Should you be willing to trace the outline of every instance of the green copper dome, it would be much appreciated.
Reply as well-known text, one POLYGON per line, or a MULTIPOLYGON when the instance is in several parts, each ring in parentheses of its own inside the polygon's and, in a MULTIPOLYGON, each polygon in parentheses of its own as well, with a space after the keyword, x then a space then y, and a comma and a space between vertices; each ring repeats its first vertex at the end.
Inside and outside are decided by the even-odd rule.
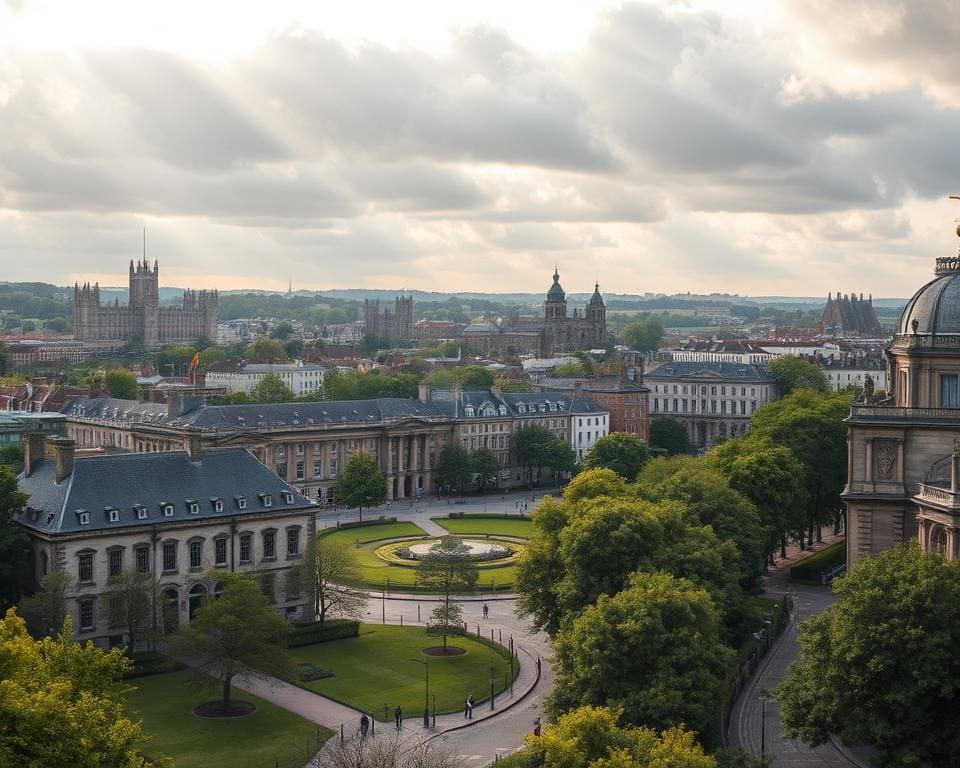
POLYGON ((559 283, 559 276, 557 268, 555 266, 555 271, 553 277, 553 284, 550 288, 547 294, 547 300, 559 302, 565 300, 565 294, 559 283))

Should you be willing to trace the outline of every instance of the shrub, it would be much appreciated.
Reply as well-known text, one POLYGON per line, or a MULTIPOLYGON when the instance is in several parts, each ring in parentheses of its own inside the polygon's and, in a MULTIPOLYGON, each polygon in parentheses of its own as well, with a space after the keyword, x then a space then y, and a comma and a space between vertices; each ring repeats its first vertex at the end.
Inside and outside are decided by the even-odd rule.
POLYGON ((846 547, 845 542, 838 542, 808 557, 790 569, 790 577, 795 580, 814 582, 818 584, 822 581, 820 576, 846 561, 846 547))
POLYGON ((177 671, 186 669, 186 665, 172 657, 158 652, 142 652, 129 655, 134 666, 125 674, 125 678, 129 679, 177 671))
POLYGON ((317 666, 309 662, 300 662, 297 667, 296 676, 302 682, 306 682, 328 678, 334 676, 333 672, 317 666))
POLYGON ((375 525, 381 525, 387 523, 393 523, 397 522, 397 517, 389 517, 381 516, 378 518, 373 520, 357 521, 342 523, 338 523, 337 529, 344 529, 361 527, 375 525))
POLYGON ((288 642, 288 647, 296 647, 359 636, 360 621, 347 619, 328 619, 322 625, 318 622, 311 622, 294 624, 294 631, 288 642))

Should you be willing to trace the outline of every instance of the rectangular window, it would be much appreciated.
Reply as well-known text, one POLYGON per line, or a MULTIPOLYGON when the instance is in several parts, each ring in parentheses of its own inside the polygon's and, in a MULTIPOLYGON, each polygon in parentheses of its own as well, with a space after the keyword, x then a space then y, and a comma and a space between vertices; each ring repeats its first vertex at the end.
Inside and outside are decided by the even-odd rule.
POLYGON ((94 627, 94 619, 93 600, 86 599, 79 602, 79 621, 81 630, 92 630, 94 627))
POLYGON ((81 583, 91 583, 93 580, 93 553, 85 553, 78 556, 78 581, 81 583))
POLYGON ((282 445, 277 445, 275 448, 275 455, 278 456, 284 456, 286 452, 285 450, 285 446, 281 444, 282 445))
POLYGON ((227 564, 227 540, 224 538, 215 539, 215 565, 219 566, 223 566, 227 564))
POLYGON ((305 479, 305 466, 303 461, 296 463, 295 471, 297 480, 301 480, 305 479))
POLYGON ((287 477, 287 466, 286 462, 282 462, 277 464, 276 474, 281 478, 285 480, 287 477))
POLYGON ((163 572, 172 572, 177 570, 177 546, 176 542, 166 542, 163 544, 162 555, 163 572))
POLYGON ((115 549, 108 552, 108 571, 110 577, 118 576, 122 573, 123 567, 123 550, 119 549, 115 549))
POLYGON ((265 531, 263 534, 263 557, 265 558, 272 559, 276 557, 275 538, 275 532, 271 531, 265 531))
POLYGON ((150 554, 148 546, 139 546, 135 548, 135 563, 137 571, 141 573, 150 573, 150 554))
POLYGON ((329 474, 331 478, 336 478, 337 474, 337 459, 330 459, 330 470, 329 474))
POLYGON ((297 444, 296 447, 296 453, 299 457, 300 456, 304 455, 304 445, 302 444, 297 444))
POLYGON ((958 374, 940 374, 940 405, 944 408, 955 408, 960 406, 960 400, 958 400, 958 374))
POLYGON ((313 462, 313 476, 315 479, 321 477, 321 462, 313 462))
POLYGON ((275 574, 261 574, 260 584, 262 593, 268 598, 270 604, 276 603, 275 574))
POLYGON ((300 528, 291 528, 287 530, 287 556, 295 556, 299 554, 300 532, 300 528))
POLYGON ((190 569, 198 569, 202 567, 202 542, 198 541, 191 541, 189 545, 190 569))
POLYGON ((250 562, 252 558, 251 556, 252 546, 252 538, 251 534, 242 534, 240 537, 240 561, 243 563, 250 562))

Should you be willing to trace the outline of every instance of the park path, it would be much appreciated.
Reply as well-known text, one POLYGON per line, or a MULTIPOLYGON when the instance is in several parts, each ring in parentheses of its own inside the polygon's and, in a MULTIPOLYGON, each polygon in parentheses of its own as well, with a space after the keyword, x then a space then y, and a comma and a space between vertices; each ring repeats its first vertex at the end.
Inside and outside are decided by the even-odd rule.
MULTIPOLYGON (((777 702, 769 693, 782 679, 789 665, 799 654, 798 633, 799 624, 807 617, 818 614, 835 600, 830 588, 794 584, 789 581, 789 568, 814 553, 810 550, 802 551, 795 544, 787 549, 788 557, 777 562, 765 577, 766 595, 770 597, 789 595, 793 601, 793 619, 773 648, 764 659, 748 685, 744 688, 733 709, 728 736, 731 747, 740 746, 753 755, 773 755, 776 768, 849 768, 857 764, 847 753, 831 744, 813 747, 784 736, 777 702)), ((814 552, 843 539, 842 535, 824 534, 822 543, 815 544, 814 552)))

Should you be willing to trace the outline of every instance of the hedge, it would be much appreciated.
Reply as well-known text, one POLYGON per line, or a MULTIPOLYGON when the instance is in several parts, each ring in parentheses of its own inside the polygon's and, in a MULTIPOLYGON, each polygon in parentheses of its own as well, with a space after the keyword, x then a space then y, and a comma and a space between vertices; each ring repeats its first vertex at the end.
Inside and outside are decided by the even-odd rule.
POLYGON ((124 676, 127 680, 151 675, 162 674, 187 669, 186 665, 174 658, 158 652, 142 652, 131 654, 132 668, 124 676))
POLYGON ((821 583, 821 575, 846 561, 846 543, 841 541, 831 545, 816 553, 806 558, 790 569, 790 577, 797 580, 817 583, 821 583))
POLYGON ((321 627, 320 621, 294 624, 294 631, 288 642, 288 647, 297 647, 336 640, 359 636, 360 621, 346 619, 331 619, 325 621, 321 627))
POLYGON ((447 516, 448 518, 459 519, 467 518, 470 519, 508 519, 529 520, 531 516, 520 513, 478 513, 450 512, 447 516))
POLYGON ((355 521, 343 523, 338 523, 336 529, 344 529, 353 528, 397 522, 397 518, 394 516, 391 517, 381 516, 375 519, 360 521, 355 521))

